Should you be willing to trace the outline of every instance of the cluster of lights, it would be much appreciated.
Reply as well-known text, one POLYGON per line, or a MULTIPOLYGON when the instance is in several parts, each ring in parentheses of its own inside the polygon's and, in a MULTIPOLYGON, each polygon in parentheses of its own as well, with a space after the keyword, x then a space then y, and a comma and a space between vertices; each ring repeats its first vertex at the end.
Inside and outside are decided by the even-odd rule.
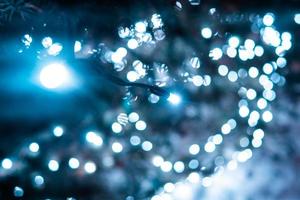
POLYGON ((163 24, 162 20, 159 14, 153 14, 150 21, 149 22, 145 21, 140 21, 136 23, 135 24, 135 25, 129 28, 127 27, 120 27, 119 30, 119 34, 120 38, 124 38, 128 39, 127 41, 127 45, 129 49, 135 49, 144 43, 148 43, 154 41, 153 38, 158 41, 163 39, 165 38, 165 34, 163 30, 162 31, 163 24), (152 35, 151 32, 146 32, 151 28, 152 30, 152 35))
MULTIPOLYGON (((122 71, 127 64, 126 56, 127 54, 127 50, 134 50, 141 46, 145 44, 149 44, 153 45, 158 41, 165 39, 165 34, 163 30, 163 23, 160 14, 153 14, 150 20, 140 21, 137 22, 133 25, 129 27, 119 27, 118 33, 120 38, 124 39, 127 43, 127 49, 124 46, 119 48, 114 52, 108 50, 104 52, 104 59, 109 62, 114 64, 115 71, 122 71)), ((127 71, 126 77, 129 82, 135 82, 147 75, 147 66, 143 64, 140 60, 134 60, 132 63, 132 69, 127 71)))
POLYGON ((129 123, 127 122, 133 123, 136 130, 140 131, 144 131, 147 127, 147 125, 145 121, 141 120, 139 114, 135 112, 133 112, 128 115, 125 113, 120 113, 117 118, 117 122, 113 122, 111 128, 114 133, 121 133, 123 129, 123 126, 125 126, 129 123))
MULTIPOLYGON (((275 47, 275 53, 279 56, 276 62, 266 63, 261 67, 261 72, 257 67, 252 66, 247 70, 237 72, 229 70, 229 67, 223 64, 219 65, 218 70, 219 75, 225 77, 226 75, 230 82, 234 82, 238 81, 239 77, 244 77, 249 76, 249 78, 258 80, 263 89, 261 93, 258 92, 262 89, 252 88, 240 88, 239 93, 242 98, 239 104, 239 114, 241 118, 248 118, 248 123, 249 127, 255 127, 260 119, 267 123, 271 122, 273 118, 273 114, 268 107, 268 101, 274 101, 276 94, 273 89, 275 83, 276 84, 281 85, 284 80, 276 71, 277 67, 282 68, 286 66, 286 60, 283 56, 285 52, 291 48, 291 35, 287 32, 280 34, 273 26, 275 19, 274 14, 268 12, 262 19, 264 26, 261 30, 261 36, 263 41, 268 45, 275 47), (251 101, 255 101, 254 109, 251 101)), ((224 48, 227 56, 234 59, 238 54, 241 61, 245 61, 254 58, 254 56, 261 57, 264 53, 264 49, 261 45, 256 45, 255 41, 251 39, 246 39, 242 47, 239 37, 233 36, 228 39, 228 46, 224 48)), ((264 131, 257 127, 252 134, 252 141, 249 141, 248 137, 243 137, 240 141, 240 146, 245 149, 234 153, 231 160, 228 161, 227 166, 228 170, 233 170, 237 168, 238 162, 245 162, 252 157, 252 151, 249 147, 250 143, 253 148, 259 148, 262 144, 262 140, 264 136, 264 131)), ((204 151, 208 153, 215 151, 217 145, 222 143, 224 137, 220 134, 210 137, 203 147, 204 151)), ((231 119, 220 128, 223 135, 227 135, 235 128, 237 124, 235 120, 231 119)), ((219 60, 223 57, 223 52, 221 48, 216 47, 210 51, 209 56, 213 60, 219 60)), ((174 185, 167 183, 164 187, 164 191, 158 195, 153 196, 153 200, 159 199, 163 199, 163 195, 170 193, 174 190, 174 185)), ((189 153, 192 155, 197 155, 200 151, 200 146, 197 144, 192 144, 189 148, 189 153)), ((153 159, 153 164, 156 166, 160 166, 165 162, 161 157, 157 156, 153 159)), ((204 177, 202 180, 202 184, 205 188, 211 185, 211 181, 210 177, 204 177)), ((201 33, 203 37, 207 39, 211 37, 209 29, 204 28, 201 33)), ((197 74, 192 80, 195 86, 201 85, 201 78, 197 74)), ((199 164, 197 160, 194 159, 189 162, 189 168, 197 168, 199 164)), ((300 17, 295 16, 294 20, 300 24, 300 17)), ((199 173, 194 172, 191 176, 200 177, 199 173)))
POLYGON ((126 76, 128 81, 133 82, 134 82, 146 76, 147 74, 147 66, 142 63, 141 61, 137 60, 135 60, 134 62, 133 60, 132 67, 134 69, 127 72, 127 76, 126 76))
MULTIPOLYGON (((42 86, 48 89, 53 89, 69 87, 74 81, 68 68, 64 63, 65 62, 57 61, 59 62, 49 63, 42 67, 39 73, 39 81, 42 86)), ((40 55, 37 57, 55 57, 61 53, 63 49, 62 43, 54 42, 51 37, 44 37, 41 42, 44 49, 37 52, 40 55)), ((22 41, 26 48, 30 47, 34 39, 28 34, 24 34, 22 41)), ((82 45, 80 41, 75 41, 74 46, 74 53, 79 53, 82 49, 82 45)), ((124 53, 124 49, 121 53, 119 49, 118 55, 124 53)), ((23 53, 23 49, 18 52, 23 53)), ((116 55, 116 59, 120 59, 116 55)))
MULTIPOLYGON (((219 76, 227 78, 229 82, 233 84, 248 76, 248 81, 257 80, 262 88, 247 88, 241 87, 238 92, 241 97, 238 107, 239 116, 247 121, 249 126, 254 129, 252 138, 242 137, 239 142, 243 149, 235 152, 226 164, 228 169, 234 170, 239 163, 245 162, 252 157, 251 147, 258 148, 262 145, 264 131, 256 127, 260 119, 267 124, 273 120, 273 114, 267 105, 277 97, 273 88, 275 83, 279 85, 285 80, 275 70, 285 67, 287 62, 284 56, 286 51, 290 49, 292 37, 290 33, 286 32, 281 33, 274 28, 275 14, 267 13, 262 19, 263 26, 259 32, 264 43, 275 48, 275 53, 279 56, 276 61, 268 62, 260 66, 250 66, 248 70, 233 70, 230 65, 220 64, 217 69, 219 76)), ((108 53, 108 60, 116 66, 119 71, 123 70, 127 62, 126 57, 129 51, 136 49, 144 44, 164 39, 165 35, 162 29, 163 25, 160 15, 154 14, 150 21, 140 21, 129 27, 119 27, 119 37, 126 39, 127 47, 120 47, 108 53)), ((230 134, 236 127, 237 123, 235 119, 230 119, 220 127, 220 133, 210 136, 203 145, 195 143, 189 145, 187 150, 191 157, 190 161, 170 161, 157 154, 152 157, 151 163, 165 173, 175 172, 179 174, 189 170, 196 170, 201 166, 197 156, 202 153, 213 153, 223 141, 226 135, 230 134)), ((254 39, 248 38, 243 41, 237 36, 231 36, 223 47, 213 47, 208 55, 214 62, 220 62, 224 54, 231 58, 239 58, 241 62, 263 56, 265 50, 254 39)), ((151 141, 142 139, 139 135, 142 131, 148 130, 146 121, 140 119, 140 115, 134 111, 129 114, 120 113, 117 118, 111 125, 112 132, 120 136, 125 130, 125 126, 131 122, 137 132, 130 136, 129 143, 134 147, 139 146, 145 152, 151 152, 155 147, 151 141)), ((40 82, 45 88, 53 89, 63 86, 70 78, 70 74, 65 65, 57 63, 45 66, 40 73, 40 82)), ((134 82, 146 76, 148 67, 139 60, 134 60, 131 65, 131 69, 127 72, 126 77, 129 82, 134 82)), ((79 158, 71 157, 68 161, 69 168, 76 169, 82 167, 87 174, 96 173, 98 163, 91 161, 82 162, 79 158)), ((61 43, 53 43, 52 38, 46 36, 42 41, 42 45, 50 56, 57 56, 63 49, 61 43)), ((85 141, 92 147, 104 147, 104 139, 102 134, 90 131, 85 134, 85 141)), ((191 172, 186 179, 189 183, 199 183, 201 178, 203 187, 209 187, 212 183, 212 177, 203 177, 197 172, 191 172)), ((197 87, 210 85, 212 80, 210 76, 196 74, 189 79, 197 87)), ((154 70, 158 81, 163 87, 168 81, 167 66, 160 65, 154 70)), ((111 151, 115 154, 120 154, 129 148, 124 141, 114 140, 110 144, 111 151)), ((181 95, 171 92, 167 100, 174 105, 182 103, 181 95)), ((163 188, 164 192, 171 193, 184 186, 171 183, 166 183, 163 188)), ((195 70, 200 69, 201 63, 199 57, 192 57, 188 62, 190 67, 195 70)), ((48 169, 53 172, 60 170, 59 160, 52 159, 48 161, 48 169)), ((14 166, 13 160, 6 158, 2 160, 1 165, 4 170, 11 170, 14 166)), ((209 39, 213 37, 213 31, 208 26, 201 29, 201 34, 204 39, 209 39)), ((31 142, 28 147, 29 151, 33 154, 40 152, 40 145, 36 142, 31 142)), ((37 175, 32 179, 35 186, 41 188, 44 184, 44 179, 41 175, 37 175)), ((64 133, 64 127, 58 126, 53 129, 53 135, 60 138, 64 133)), ((24 190, 20 187, 16 186, 13 191, 16 197, 23 196, 24 190)), ((28 34, 22 40, 26 47, 29 47, 33 40, 28 34)), ((152 94, 148 97, 151 103, 159 102, 159 96, 152 94)), ((81 51, 82 43, 76 40, 74 48, 75 53, 81 51)), ((150 200, 167 199, 163 192, 162 194, 153 196, 150 200)), ((225 158, 216 157, 215 163, 225 164, 225 158)), ((300 24, 300 14, 294 16, 295 23, 300 24)))

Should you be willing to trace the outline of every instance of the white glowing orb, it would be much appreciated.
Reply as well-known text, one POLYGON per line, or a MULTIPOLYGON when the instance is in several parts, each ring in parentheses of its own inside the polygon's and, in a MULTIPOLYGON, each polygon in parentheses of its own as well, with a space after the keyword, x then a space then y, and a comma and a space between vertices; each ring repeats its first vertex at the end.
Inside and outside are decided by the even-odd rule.
POLYGON ((261 46, 257 46, 254 48, 254 52, 256 56, 261 57, 263 55, 264 51, 263 47, 261 46))
POLYGON ((248 72, 250 77, 252 78, 256 78, 258 76, 259 72, 257 68, 255 67, 251 67, 249 68, 249 72, 248 72))
POLYGON ((231 128, 229 124, 228 123, 224 123, 226 124, 223 124, 221 128, 221 132, 224 134, 229 134, 231 132, 231 128))
POLYGON ((112 145, 112 149, 114 153, 118 153, 122 152, 123 148, 123 145, 122 144, 118 142, 114 142, 112 145))
POLYGON ((259 140, 263 139, 264 135, 264 131, 261 129, 256 129, 253 133, 253 138, 259 140))
POLYGON ((142 143, 142 149, 145 151, 149 151, 153 148, 153 144, 151 142, 147 141, 146 141, 142 143))
POLYGON ((171 162, 167 161, 166 161, 162 163, 160 167, 163 172, 170 172, 172 170, 172 166, 173 167, 171 162))
POLYGON ((223 139, 223 138, 221 134, 215 134, 217 135, 213 136, 212 142, 216 145, 218 145, 222 143, 223 139))
POLYGON ((123 47, 121 47, 117 49, 116 52, 120 57, 124 58, 127 54, 127 49, 123 47))
POLYGON ((200 152, 200 148, 198 144, 194 144, 189 147, 189 152, 190 154, 195 155, 199 153, 200 152))
POLYGON ((252 146, 255 148, 259 148, 262 144, 262 140, 258 139, 253 139, 252 142, 252 146))
POLYGON ((127 43, 128 48, 132 49, 136 49, 138 47, 138 43, 137 40, 133 39, 130 39, 127 43))
POLYGON ((167 100, 174 105, 178 105, 181 101, 181 97, 179 95, 171 93, 168 98, 167 100))
POLYGON ((113 132, 116 133, 120 133, 122 131, 122 127, 120 123, 116 122, 115 121, 112 125, 112 127, 111 127, 113 132))
POLYGON ((32 143, 29 145, 29 150, 34 153, 38 152, 39 151, 39 147, 38 143, 34 143, 36 142, 32 143))
POLYGON ((234 47, 232 48, 237 48, 239 46, 240 42, 239 38, 235 36, 231 36, 233 37, 229 38, 228 42, 229 46, 234 47))
POLYGON ((229 81, 234 82, 236 82, 238 78, 238 74, 234 71, 230 71, 228 74, 228 77, 229 81))
POLYGON ((53 171, 57 171, 59 168, 59 163, 55 160, 50 160, 48 164, 48 166, 49 170, 53 171))
POLYGON ((136 146, 140 144, 141 142, 141 140, 139 136, 131 136, 130 141, 130 143, 134 146, 136 146))
POLYGON ((294 15, 294 20, 296 24, 300 24, 300 13, 298 13, 294 15))
POLYGON ((84 170, 89 174, 91 174, 95 172, 97 168, 95 163, 90 161, 88 162, 84 165, 84 170))
POLYGON ((42 176, 38 175, 34 177, 34 181, 35 185, 39 187, 40 186, 44 184, 44 178, 42 176))
POLYGON ((77 169, 79 167, 80 163, 78 159, 76 158, 70 158, 69 162, 68 163, 69 167, 73 169, 77 169))
POLYGON ((265 74, 271 74, 273 71, 273 66, 269 63, 267 63, 263 65, 263 70, 265 74))
POLYGON ((145 122, 141 120, 140 120, 136 122, 135 127, 137 130, 141 131, 145 130, 147 126, 146 122, 145 122))
POLYGON ((269 26, 271 26, 274 22, 275 18, 274 20, 274 14, 272 13, 268 13, 263 17, 263 21, 264 25, 269 26))
POLYGON ((201 64, 201 62, 198 57, 194 57, 189 60, 191 61, 189 61, 191 66, 196 69, 200 68, 201 64))
POLYGON ((211 77, 208 75, 204 75, 204 79, 203 84, 205 86, 209 86, 211 83, 211 77))
POLYGON ((196 169, 199 165, 199 161, 195 159, 194 159, 190 161, 188 165, 190 169, 196 169))
POLYGON ((141 33, 146 32, 147 26, 148 25, 144 22, 137 22, 135 25, 135 29, 136 31, 141 33))
POLYGON ((63 135, 64 131, 64 129, 62 127, 58 126, 54 128, 53 131, 54 136, 59 137, 61 137, 63 135))
POLYGON ((266 108, 267 106, 267 102, 264 98, 260 98, 257 102, 257 107, 262 110, 266 108))
POLYGON ((211 50, 210 49, 209 56, 210 57, 213 59, 211 60, 218 60, 222 57, 223 53, 221 49, 219 48, 215 48, 211 50))
POLYGON ((44 39, 43 37, 42 44, 45 48, 49 48, 53 43, 52 38, 50 37, 45 37, 44 39))
POLYGON ((198 87, 202 85, 203 83, 203 78, 199 75, 195 75, 192 79, 193 84, 198 87))
POLYGON ((248 116, 249 112, 250 112, 248 107, 246 106, 241 106, 239 110, 239 115, 244 118, 248 116))
POLYGON ((204 150, 209 153, 211 153, 211 152, 215 151, 216 147, 214 143, 212 142, 207 142, 204 147, 204 150))
POLYGON ((180 173, 182 173, 184 171, 185 167, 184 163, 182 161, 179 161, 175 162, 175 163, 173 167, 175 172, 180 173))
POLYGON ((154 156, 152 159, 152 164, 156 167, 160 167, 164 162, 164 160, 161 156, 157 155, 158 156, 154 156))
POLYGON ((135 71, 130 71, 127 73, 127 77, 128 81, 133 82, 134 82, 139 79, 139 74, 135 71))
POLYGON ((267 123, 271 121, 272 121, 273 117, 273 114, 269 111, 265 111, 262 115, 262 119, 267 123))
POLYGON ((154 104, 158 102, 160 98, 160 97, 154 94, 150 94, 148 98, 149 101, 154 104))
POLYGON ((229 46, 226 51, 226 54, 231 58, 232 58, 236 57, 237 53, 237 50, 234 48, 230 46, 229 46))
POLYGON ((212 30, 210 28, 206 27, 201 30, 201 34, 203 38, 207 39, 211 38, 212 34, 212 30))
POLYGON ((5 159, 4 158, 2 162, 1 165, 2 163, 2 168, 7 169, 11 169, 13 165, 13 163, 10 159, 6 158, 5 159))
POLYGON ((253 89, 248 89, 246 94, 248 99, 251 100, 255 99, 257 95, 256 91, 253 89))
POLYGON ((225 65, 220 65, 218 68, 218 73, 222 76, 226 76, 228 73, 228 67, 225 65))
POLYGON ((251 39, 246 39, 244 43, 245 48, 249 50, 250 50, 254 49, 255 45, 255 42, 251 39))
POLYGON ((276 93, 272 90, 264 90, 263 93, 263 97, 268 100, 271 101, 273 101, 276 97, 276 93))
POLYGON ((70 74, 66 67, 62 64, 58 63, 54 63, 46 66, 41 70, 39 75, 40 83, 46 88, 51 89, 55 89, 64 85, 65 84, 69 83, 70 79, 70 74))
POLYGON ((128 117, 129 121, 133 123, 138 121, 139 119, 139 115, 135 112, 131 112, 133 113, 130 113, 128 117))
POLYGON ((231 129, 237 128, 236 127, 237 123, 236 120, 232 119, 229 119, 227 123, 228 123, 231 129))
POLYGON ((249 144, 249 139, 246 137, 244 137, 240 139, 240 146, 244 148, 248 146, 249 144))
POLYGON ((287 60, 283 57, 279 57, 276 61, 277 66, 280 68, 284 68, 286 66, 287 62, 287 60))
POLYGON ((250 113, 249 120, 258 121, 260 119, 260 115, 258 111, 253 111, 250 113))

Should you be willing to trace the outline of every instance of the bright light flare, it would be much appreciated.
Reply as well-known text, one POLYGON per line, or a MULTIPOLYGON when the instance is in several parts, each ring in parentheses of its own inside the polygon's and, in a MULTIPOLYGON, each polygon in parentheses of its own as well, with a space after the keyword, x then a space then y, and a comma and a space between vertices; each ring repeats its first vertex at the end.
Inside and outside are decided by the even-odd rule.
POLYGON ((171 104, 176 105, 180 104, 181 100, 181 97, 180 96, 176 94, 170 93, 170 94, 167 100, 171 103, 171 104))
POLYGON ((55 89, 63 86, 69 83, 70 83, 71 77, 70 73, 67 68, 63 64, 59 63, 53 63, 46 66, 40 71, 39 78, 40 82, 42 85, 44 87, 48 89, 55 89))

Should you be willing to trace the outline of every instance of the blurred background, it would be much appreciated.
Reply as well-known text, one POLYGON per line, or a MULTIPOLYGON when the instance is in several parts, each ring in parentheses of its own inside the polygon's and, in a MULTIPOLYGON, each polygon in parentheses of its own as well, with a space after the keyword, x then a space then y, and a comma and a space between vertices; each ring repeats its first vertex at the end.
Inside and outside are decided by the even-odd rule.
POLYGON ((296 200, 300 198, 300 144, 299 140, 300 90, 300 3, 296 0, 251 1, 239 0, 168 0, 164 1, 130 0, 73 1, 21 0, 0 0, 0 199, 69 199, 138 200, 142 199, 159 200, 196 200, 200 199, 241 200, 296 200))

